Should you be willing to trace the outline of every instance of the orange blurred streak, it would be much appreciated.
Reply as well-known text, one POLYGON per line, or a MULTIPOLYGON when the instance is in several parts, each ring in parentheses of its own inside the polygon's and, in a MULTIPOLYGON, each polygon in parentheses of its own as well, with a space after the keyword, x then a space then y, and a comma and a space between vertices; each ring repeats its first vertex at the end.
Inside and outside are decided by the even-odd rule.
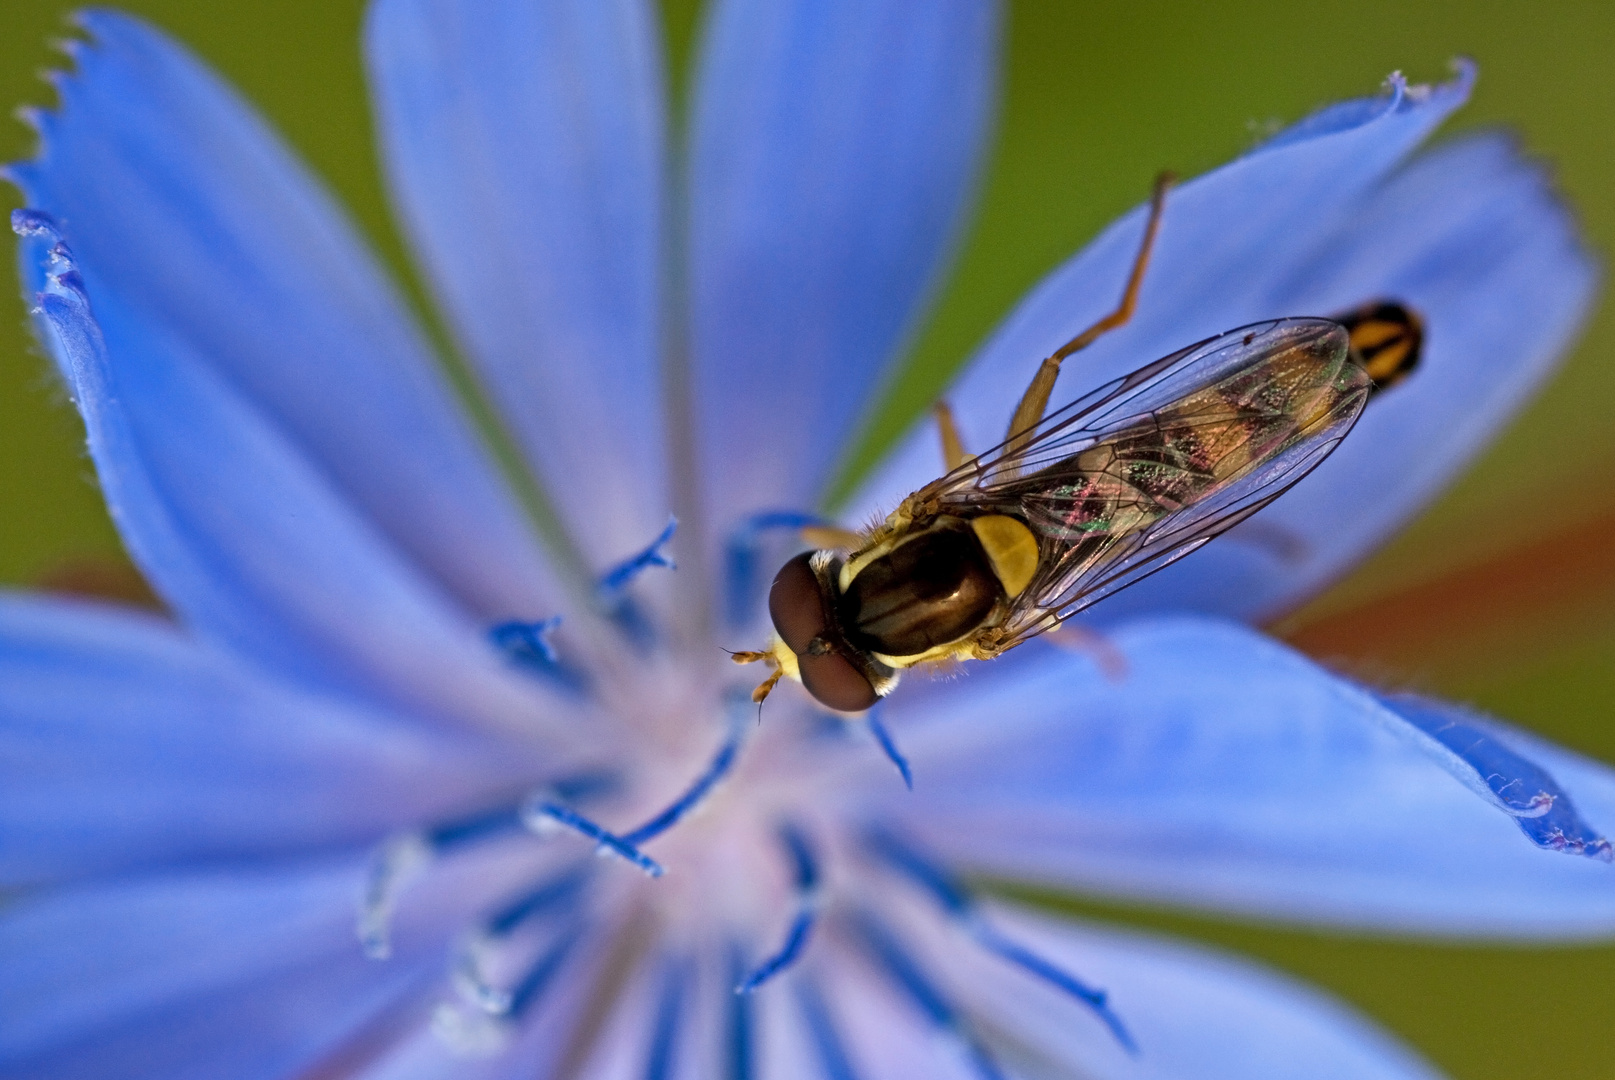
POLYGON ((159 611, 167 609, 137 569, 127 561, 105 558, 72 558, 52 566, 35 579, 34 586, 45 591, 111 601, 159 611))
POLYGON ((1597 517, 1512 548, 1486 560, 1366 602, 1354 608, 1295 625, 1281 623, 1273 630, 1295 647, 1318 658, 1401 672, 1461 662, 1465 667, 1495 662, 1503 651, 1511 656, 1543 650, 1586 630, 1615 611, 1615 512, 1615 508, 1597 517))

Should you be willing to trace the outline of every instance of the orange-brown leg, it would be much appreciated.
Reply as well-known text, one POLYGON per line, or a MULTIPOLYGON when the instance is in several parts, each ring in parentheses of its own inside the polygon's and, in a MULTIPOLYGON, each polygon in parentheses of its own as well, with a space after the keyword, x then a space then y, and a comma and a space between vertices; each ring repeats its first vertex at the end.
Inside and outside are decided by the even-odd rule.
POLYGON ((970 459, 964 447, 951 408, 945 400, 938 400, 933 407, 933 412, 937 421, 944 459, 945 471, 951 472, 963 465, 970 459))
POLYGON ((1157 176, 1142 241, 1120 302, 1115 309, 1063 345, 1043 361, 1013 415, 1006 438, 1010 441, 1007 450, 1012 453, 1030 439, 1031 429, 1042 419, 1062 362, 1067 357, 1091 344, 1104 334, 1125 324, 1133 315, 1142 281, 1148 265, 1161 220, 1166 193, 1175 178, 1167 171, 1157 176))
POLYGON ((768 677, 754 689, 751 695, 751 700, 757 704, 763 703, 784 675, 783 669, 775 669, 768 677))
POLYGON ((841 550, 851 552, 857 551, 865 545, 867 537, 857 531, 831 525, 809 525, 799 530, 803 541, 817 550, 841 550))
POLYGON ((1072 622, 1066 622, 1046 636, 1052 643, 1062 648, 1088 655, 1097 665, 1109 682, 1120 682, 1127 676, 1129 665, 1126 657, 1109 639, 1099 632, 1072 622))
POLYGON ((774 665, 774 669, 768 677, 754 689, 751 696, 754 703, 762 703, 781 679, 784 674, 783 668, 778 665, 778 661, 772 651, 739 651, 730 654, 733 661, 738 664, 748 664, 758 662, 766 662, 774 665))

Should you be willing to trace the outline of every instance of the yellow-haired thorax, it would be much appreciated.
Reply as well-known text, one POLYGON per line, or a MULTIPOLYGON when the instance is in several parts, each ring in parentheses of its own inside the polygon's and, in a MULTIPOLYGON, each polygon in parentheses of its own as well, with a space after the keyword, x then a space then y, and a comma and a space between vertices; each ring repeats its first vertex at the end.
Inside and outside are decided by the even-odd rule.
POLYGON ((891 656, 874 652, 870 654, 886 666, 900 670, 918 665, 960 661, 975 658, 975 642, 976 634, 973 633, 959 640, 934 647, 922 653, 909 656, 891 656))

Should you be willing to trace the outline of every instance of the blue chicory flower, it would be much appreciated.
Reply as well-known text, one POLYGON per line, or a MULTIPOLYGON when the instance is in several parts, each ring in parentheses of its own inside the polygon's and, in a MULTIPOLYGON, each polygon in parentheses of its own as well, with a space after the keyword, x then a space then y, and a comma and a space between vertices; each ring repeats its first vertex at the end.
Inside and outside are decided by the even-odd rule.
MULTIPOLYGON (((1454 705, 1354 687, 1243 625, 1310 596, 1426 503, 1552 370, 1589 307, 1598 275, 1540 170, 1495 134, 1414 150, 1466 98, 1473 75, 1330 107, 1174 194, 1138 317, 1069 367, 1055 402, 1210 332, 1271 315, 1326 313, 1392 294, 1426 315, 1428 358, 1414 378, 1379 398, 1334 458, 1255 521, 1092 613, 1123 670, 1038 642, 950 682, 910 681, 866 723, 827 718, 797 691, 778 691, 760 725, 720 647, 760 644, 757 576, 789 550, 956 240, 993 108, 998 13, 990 0, 947 0, 915 20, 897 3, 719 0, 705 29, 682 179, 672 181, 658 45, 646 2, 376 0, 365 38, 388 180, 431 293, 544 493, 539 532, 440 374, 424 334, 332 200, 240 98, 183 49, 135 18, 92 11, 33 160, 9 167, 32 209, 16 214, 30 306, 82 415, 103 490, 130 550, 176 618, 16 593, 0 600, 0 868, 12 896, 0 913, 0 1073, 32 1077, 1031 1077, 1431 1077, 1429 1065, 1341 1005, 1240 960, 973 896, 960 881, 973 874, 1327 925, 1551 939, 1615 931, 1608 844, 1587 821, 1615 821, 1615 773, 1454 705), (876 746, 914 768, 909 792, 876 746)), ((1047 279, 973 360, 952 396, 967 436, 984 446, 1038 359, 1113 300, 1141 223, 1135 211, 1047 279)), ((938 469, 924 430, 874 472, 848 513, 884 506, 938 469)))

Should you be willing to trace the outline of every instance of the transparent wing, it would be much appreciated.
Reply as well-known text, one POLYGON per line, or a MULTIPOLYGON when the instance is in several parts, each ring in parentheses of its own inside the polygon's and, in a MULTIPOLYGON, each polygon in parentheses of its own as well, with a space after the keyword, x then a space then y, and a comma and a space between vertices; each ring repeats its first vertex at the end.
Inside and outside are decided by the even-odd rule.
POLYGON ((1026 521, 1040 540, 1039 571, 1017 600, 999 634, 1005 648, 1057 626, 1064 618, 1189 553, 1254 513, 1293 485, 1328 455, 1354 424, 1373 385, 1366 372, 1349 358, 1347 330, 1322 319, 1284 319, 1241 328, 1172 354, 1049 415, 1028 433, 1019 433, 987 455, 943 477, 918 494, 947 514, 1010 513, 1026 521))

